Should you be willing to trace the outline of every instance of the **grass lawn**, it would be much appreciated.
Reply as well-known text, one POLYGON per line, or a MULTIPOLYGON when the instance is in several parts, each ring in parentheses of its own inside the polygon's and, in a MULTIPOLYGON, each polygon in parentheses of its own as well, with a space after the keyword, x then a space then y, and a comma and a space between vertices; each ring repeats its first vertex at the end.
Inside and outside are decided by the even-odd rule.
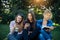
MULTIPOLYGON (((7 36, 9 32, 9 25, 5 24, 0 24, 0 40, 4 40, 7 36)), ((55 30, 52 31, 53 40, 60 40, 60 34, 59 36, 60 32, 60 26, 57 26, 55 30)))
POLYGON ((60 26, 57 26, 52 32, 53 40, 60 40, 60 26))
POLYGON ((9 25, 4 24, 0 24, 0 40, 4 40, 4 38, 6 38, 9 32, 9 25))

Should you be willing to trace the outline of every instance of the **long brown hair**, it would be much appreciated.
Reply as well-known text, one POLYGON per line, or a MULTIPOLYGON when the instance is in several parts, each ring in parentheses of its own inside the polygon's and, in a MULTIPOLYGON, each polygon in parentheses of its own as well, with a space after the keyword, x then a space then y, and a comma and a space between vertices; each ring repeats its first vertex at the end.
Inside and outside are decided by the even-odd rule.
MULTIPOLYGON (((35 28, 36 18, 35 19, 35 14, 33 12, 29 12, 28 11, 27 17, 29 15, 28 14, 31 14, 32 16, 33 28, 35 28)), ((28 17, 27 18, 27 22, 28 20, 30 22, 28 18, 28 17)))
POLYGON ((20 23, 18 23, 20 26, 21 27, 23 27, 23 20, 24 22, 23 15, 21 14, 17 14, 16 18, 15 16, 15 21, 17 25, 17 18, 19 16, 23 17, 22 18, 22 19, 20 23))

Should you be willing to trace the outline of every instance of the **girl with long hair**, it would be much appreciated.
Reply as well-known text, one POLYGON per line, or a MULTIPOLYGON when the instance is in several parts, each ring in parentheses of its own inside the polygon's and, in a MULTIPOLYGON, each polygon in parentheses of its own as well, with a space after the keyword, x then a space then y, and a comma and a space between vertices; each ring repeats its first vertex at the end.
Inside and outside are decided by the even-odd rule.
POLYGON ((25 25, 24 29, 26 29, 28 34, 28 39, 31 40, 36 40, 35 37, 36 37, 38 32, 36 28, 36 21, 34 13, 30 12, 28 12, 27 17, 27 18, 24 23, 25 25))
POLYGON ((11 21, 10 26, 10 32, 8 36, 8 40, 22 40, 23 27, 23 22, 24 20, 23 15, 19 14, 17 14, 17 17, 16 15, 15 20, 11 21))

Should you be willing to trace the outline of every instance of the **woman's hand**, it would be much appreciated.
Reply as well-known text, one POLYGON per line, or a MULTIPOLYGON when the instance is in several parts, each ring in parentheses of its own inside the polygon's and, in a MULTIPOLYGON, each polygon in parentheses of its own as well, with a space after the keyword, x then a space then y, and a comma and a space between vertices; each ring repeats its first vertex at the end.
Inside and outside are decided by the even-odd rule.
POLYGON ((49 28, 51 30, 52 30, 56 27, 50 26, 52 27, 50 27, 49 26, 45 28, 49 28))
POLYGON ((24 27, 24 29, 26 29, 31 25, 28 23, 26 23, 24 27))
POLYGON ((56 27, 48 27, 52 30, 56 27))
POLYGON ((33 31, 28 31, 28 35, 30 35, 32 32, 33 31))

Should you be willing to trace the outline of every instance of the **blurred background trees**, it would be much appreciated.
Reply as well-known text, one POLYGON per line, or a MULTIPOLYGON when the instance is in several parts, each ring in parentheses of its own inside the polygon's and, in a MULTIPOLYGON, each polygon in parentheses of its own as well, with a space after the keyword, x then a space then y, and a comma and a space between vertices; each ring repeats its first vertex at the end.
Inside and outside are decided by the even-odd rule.
POLYGON ((17 16, 17 13, 23 13, 25 18, 26 18, 26 16, 27 12, 32 10, 36 15, 37 17, 35 18, 39 19, 42 18, 42 14, 45 9, 48 9, 52 11, 53 15, 53 19, 52 20, 56 23, 60 24, 60 20, 59 22, 60 18, 60 0, 32 0, 34 1, 30 0, 0 0, 0 23, 5 23, 3 24, 9 23, 12 19, 13 21, 16 14, 17 16))

